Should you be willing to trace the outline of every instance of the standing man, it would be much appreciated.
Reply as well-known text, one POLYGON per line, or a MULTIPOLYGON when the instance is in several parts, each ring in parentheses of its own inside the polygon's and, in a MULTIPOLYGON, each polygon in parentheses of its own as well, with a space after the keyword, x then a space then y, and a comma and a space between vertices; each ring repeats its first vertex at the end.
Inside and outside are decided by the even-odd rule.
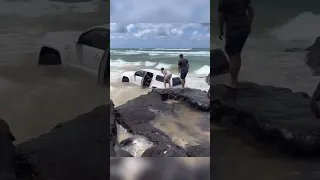
POLYGON ((171 88, 171 83, 172 73, 170 71, 166 70, 163 68, 161 68, 161 71, 164 76, 164 81, 163 79, 165 89, 166 87, 166 83, 169 83, 169 88, 171 88))
POLYGON ((238 76, 241 66, 241 52, 244 45, 248 37, 251 32, 251 26, 254 16, 254 11, 251 5, 251 0, 219 0, 218 11, 220 33, 219 37, 221 41, 224 34, 224 24, 226 27, 226 34, 225 51, 228 56, 229 60, 229 69, 231 77, 231 81, 230 88, 236 88, 238 81, 238 76))
POLYGON ((178 72, 180 73, 180 77, 182 81, 182 89, 184 89, 185 85, 185 79, 188 73, 189 69, 189 64, 187 59, 183 58, 183 54, 180 54, 179 57, 180 58, 178 62, 178 72))

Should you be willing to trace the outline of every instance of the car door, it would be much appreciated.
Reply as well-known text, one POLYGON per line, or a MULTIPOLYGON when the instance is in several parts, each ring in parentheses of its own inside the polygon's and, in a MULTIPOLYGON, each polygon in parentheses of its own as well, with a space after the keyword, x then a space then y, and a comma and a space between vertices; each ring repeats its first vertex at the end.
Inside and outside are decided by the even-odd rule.
POLYGON ((110 62, 110 49, 107 49, 104 53, 104 54, 100 62, 99 69, 98 78, 97 80, 98 84, 105 85, 106 85, 110 84, 110 70, 109 66, 110 62))
POLYGON ((134 74, 134 81, 132 81, 136 84, 141 85, 141 81, 143 80, 144 74, 147 72, 140 70, 138 72, 137 70, 134 74))
POLYGON ((101 29, 95 29, 85 33, 80 36, 77 43, 76 47, 76 51, 78 62, 79 60, 79 65, 83 66, 83 68, 87 70, 97 74, 99 70, 100 62, 105 51, 105 50, 109 48, 109 33, 107 29, 101 29))

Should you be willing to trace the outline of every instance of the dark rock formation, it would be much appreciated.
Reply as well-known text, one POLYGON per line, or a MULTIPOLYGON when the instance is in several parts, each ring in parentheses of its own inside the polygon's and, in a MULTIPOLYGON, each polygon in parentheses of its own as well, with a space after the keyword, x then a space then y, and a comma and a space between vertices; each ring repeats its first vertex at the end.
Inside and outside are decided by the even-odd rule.
POLYGON ((320 121, 311 113, 310 106, 310 99, 298 93, 293 93, 290 89, 268 86, 262 86, 252 83, 246 82, 244 83, 239 83, 238 89, 237 91, 230 89, 224 85, 219 85, 211 86, 211 105, 215 116, 210 116, 213 124, 215 121, 220 122, 224 119, 245 129, 258 140, 269 144, 276 145, 287 152, 303 155, 316 152, 317 153, 320 147, 320 140, 319 136, 320 130, 320 121))
POLYGON ((227 57, 223 51, 224 50, 218 49, 212 49, 214 50, 210 50, 210 73, 213 77, 214 76, 227 73, 229 72, 229 62, 227 58, 227 57))
MULTIPOLYGON (((110 117, 110 108, 112 111, 112 101, 111 104, 99 106, 92 111, 79 116, 73 120, 60 124, 51 130, 52 131, 39 137, 20 144, 16 147, 19 149, 28 157, 28 163, 33 164, 35 168, 33 170, 42 174, 38 175, 46 179, 53 179, 66 180, 75 179, 79 180, 98 179, 105 179, 105 177, 109 176, 109 162, 110 156, 107 147, 109 143, 109 135, 107 130, 108 124, 108 117, 110 117)), ((109 125, 113 125, 111 121, 109 125)))
POLYGON ((150 123, 157 115, 155 112, 156 111, 166 114, 174 114, 174 106, 166 103, 163 101, 168 99, 179 100, 192 108, 200 110, 200 111, 209 112, 210 108, 210 103, 205 92, 199 90, 189 89, 171 89, 173 90, 165 89, 153 89, 151 93, 144 95, 138 97, 116 108, 116 120, 119 124, 130 132, 137 135, 141 135, 145 137, 154 144, 154 147, 147 150, 143 155, 144 157, 149 156, 163 156, 186 156, 186 151, 181 147, 172 142, 169 136, 160 130, 152 126, 150 123), (163 153, 166 151, 168 153, 163 153))
POLYGON ((287 48, 289 49, 285 49, 284 52, 299 52, 308 51, 306 49, 298 48, 287 48))
POLYGON ((199 145, 193 146, 186 148, 187 154, 190 157, 210 157, 210 146, 209 144, 205 146, 203 145, 199 145))
POLYGON ((313 45, 311 46, 310 50, 307 55, 307 65, 311 68, 314 73, 314 75, 320 75, 320 37, 318 37, 315 41, 313 45))
POLYGON ((315 116, 316 118, 320 118, 320 83, 319 83, 312 97, 310 107, 312 112, 315 116))
POLYGON ((15 139, 10 130, 9 126, 4 120, 0 119, 0 179, 9 179, 7 180, 15 179, 15 171, 16 167, 15 162, 15 148, 12 142, 16 140, 15 139))

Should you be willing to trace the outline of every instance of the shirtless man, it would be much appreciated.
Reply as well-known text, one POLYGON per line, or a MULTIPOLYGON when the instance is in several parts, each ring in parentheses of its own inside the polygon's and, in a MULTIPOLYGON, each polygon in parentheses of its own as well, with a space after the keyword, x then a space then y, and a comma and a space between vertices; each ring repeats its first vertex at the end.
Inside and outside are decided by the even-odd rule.
POLYGON ((164 76, 164 81, 163 79, 165 89, 166 87, 166 83, 169 83, 169 88, 171 88, 171 82, 170 82, 172 77, 172 73, 170 71, 166 70, 163 68, 161 68, 161 71, 164 76))
POLYGON ((229 60, 229 69, 231 77, 231 81, 230 88, 236 88, 238 81, 238 76, 241 66, 241 52, 244 45, 248 37, 251 32, 251 26, 254 16, 254 11, 251 5, 251 0, 219 0, 218 11, 218 21, 219 19, 220 36, 219 37, 221 41, 224 34, 224 24, 226 27, 225 33, 226 33, 225 51, 228 56, 229 60))

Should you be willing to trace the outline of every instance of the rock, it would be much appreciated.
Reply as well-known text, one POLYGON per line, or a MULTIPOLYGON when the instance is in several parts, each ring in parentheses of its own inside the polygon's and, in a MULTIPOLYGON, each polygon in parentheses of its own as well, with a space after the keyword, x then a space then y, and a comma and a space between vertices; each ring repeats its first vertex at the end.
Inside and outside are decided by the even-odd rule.
POLYGON ((115 147, 116 146, 118 145, 117 131, 117 127, 115 117, 116 119, 115 114, 114 105, 112 102, 112 105, 110 107, 110 127, 109 125, 110 129, 110 157, 114 157, 116 156, 115 147))
MULTIPOLYGON (((50 179, 68 180, 72 179, 83 180, 94 179, 101 180, 108 176, 109 176, 109 162, 110 156, 107 147, 108 143, 111 151, 112 143, 109 143, 109 139, 113 139, 112 133, 108 134, 107 128, 108 126, 108 117, 110 117, 110 110, 112 111, 113 107, 112 102, 110 104, 102 105, 89 112, 79 116, 73 120, 60 124, 60 127, 55 129, 48 133, 41 136, 22 143, 16 146, 28 157, 28 162, 35 165, 38 172, 41 172, 41 176, 50 179)), ((115 124, 110 118, 110 126, 115 124)), ((109 130, 113 130, 111 126, 109 130)))
MULTIPOLYGON (((161 152, 166 151, 162 148, 168 146, 173 150, 172 156, 176 156, 175 152, 181 152, 180 149, 182 149, 173 142, 171 140, 169 136, 160 130, 152 126, 150 122, 158 115, 154 112, 160 112, 164 114, 174 114, 174 106, 164 102, 164 101, 168 99, 179 100, 194 109, 208 113, 210 110, 210 101, 208 100, 206 92, 198 90, 190 89, 187 88, 182 91, 181 89, 153 89, 149 94, 140 96, 116 108, 116 120, 119 124, 130 132, 137 135, 141 135, 145 137, 151 142, 153 143, 155 147, 150 148, 143 153, 144 157, 149 156, 166 156, 164 155, 153 155, 156 154, 161 154, 161 152)), ((184 151, 181 153, 177 153, 182 156, 186 156, 184 151)), ((208 124, 209 127, 209 121, 208 124)))
POLYGON ((218 49, 214 49, 210 50, 210 72, 211 76, 215 76, 228 73, 229 71, 229 62, 227 57, 223 51, 224 50, 218 49))
POLYGON ((320 37, 318 37, 315 42, 312 46, 310 50, 307 55, 307 64, 312 70, 315 76, 316 75, 320 75, 320 37))
POLYGON ((134 139, 135 138, 130 137, 130 138, 125 139, 120 142, 120 146, 123 147, 130 145, 131 145, 134 139))
POLYGON ((13 144, 13 141, 15 141, 15 137, 13 136, 11 132, 8 124, 2 119, 0 119, 0 149, 1 147, 0 154, 0 179, 10 180, 16 178, 15 171, 16 167, 15 156, 15 148, 13 144))
POLYGON ((305 49, 297 48, 287 48, 289 49, 285 49, 284 52, 300 52, 307 51, 305 49))
POLYGON ((308 47, 304 50, 306 51, 310 51, 311 50, 313 46, 312 45, 308 47))
POLYGON ((320 82, 317 87, 312 96, 310 106, 312 113, 314 114, 316 118, 320 118, 320 82))
POLYGON ((126 151, 120 149, 120 150, 117 151, 117 157, 135 157, 133 155, 126 151))
POLYGON ((161 144, 150 148, 143 152, 144 153, 140 156, 143 157, 187 157, 186 153, 184 149, 178 146, 174 146, 166 144, 161 144))
POLYGON ((195 146, 191 146, 187 148, 186 147, 187 155, 190 157, 210 157, 210 145, 205 146, 201 145, 197 145, 195 146))
POLYGON ((206 82, 209 86, 210 84, 210 72, 206 77, 206 82))
POLYGON ((310 99, 304 97, 298 94, 294 93, 289 89, 270 86, 260 86, 260 85, 248 82, 243 83, 239 83, 238 90, 236 91, 230 89, 224 85, 217 85, 211 86, 211 104, 215 113, 215 118, 211 118, 213 122, 217 121, 217 122, 221 121, 222 117, 234 117, 232 123, 244 128, 246 130, 254 137, 260 141, 270 144, 275 144, 282 148, 281 149, 294 154, 305 155, 312 153, 319 153, 320 141, 319 137, 320 129, 320 121, 311 113, 310 106, 310 99))

